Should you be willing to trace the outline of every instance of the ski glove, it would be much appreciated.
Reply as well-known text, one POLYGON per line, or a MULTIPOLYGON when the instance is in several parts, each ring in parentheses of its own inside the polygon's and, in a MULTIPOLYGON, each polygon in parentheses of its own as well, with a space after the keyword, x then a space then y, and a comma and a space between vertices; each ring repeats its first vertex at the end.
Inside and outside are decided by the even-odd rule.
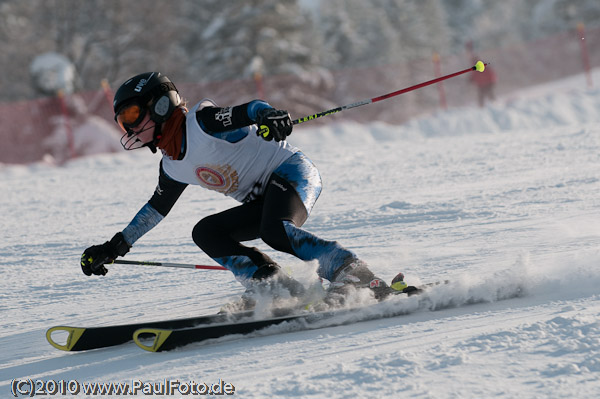
POLYGON ((120 231, 110 240, 101 245, 92 246, 86 249, 82 255, 81 260, 81 265, 83 273, 88 276, 95 275, 100 275, 104 276, 108 271, 104 265, 107 263, 111 263, 119 256, 123 256, 129 252, 130 246, 125 240, 123 235, 120 231))
POLYGON ((256 135, 259 135, 264 139, 268 141, 274 140, 277 142, 284 140, 291 134, 293 125, 289 113, 285 110, 278 110, 271 108, 266 108, 257 112, 257 117, 256 122, 259 128, 256 135))

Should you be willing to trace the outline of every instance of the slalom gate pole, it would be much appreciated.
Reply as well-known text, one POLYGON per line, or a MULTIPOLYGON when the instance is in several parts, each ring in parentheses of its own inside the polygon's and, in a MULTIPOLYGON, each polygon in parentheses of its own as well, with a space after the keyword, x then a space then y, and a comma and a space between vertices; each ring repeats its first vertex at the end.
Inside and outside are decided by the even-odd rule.
POLYGON ((203 265, 185 264, 177 263, 155 262, 142 261, 124 260, 118 260, 118 259, 111 262, 114 264, 136 265, 147 266, 157 266, 179 268, 197 269, 208 270, 229 270, 221 266, 214 265, 203 265))
POLYGON ((316 114, 297 119, 292 121, 294 125, 302 123, 349 109, 370 104, 390 98, 427 86, 473 71, 482 72, 485 70, 485 66, 489 64, 481 61, 478 61, 475 65, 469 68, 431 80, 406 88, 373 98, 346 105, 320 112, 316 114))

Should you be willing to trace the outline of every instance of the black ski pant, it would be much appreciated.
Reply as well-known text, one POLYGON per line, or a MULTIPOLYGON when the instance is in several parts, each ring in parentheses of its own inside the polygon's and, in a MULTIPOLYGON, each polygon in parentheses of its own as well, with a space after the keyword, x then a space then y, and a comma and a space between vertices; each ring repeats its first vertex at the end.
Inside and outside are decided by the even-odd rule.
POLYGON ((308 213, 301 199, 291 184, 286 180, 274 174, 270 177, 267 187, 263 196, 257 199, 219 213, 207 217, 199 221, 194 228, 192 235, 194 242, 208 255, 212 258, 218 258, 234 256, 243 256, 248 257, 256 267, 275 263, 265 254, 256 248, 243 245, 242 242, 260 238, 273 249, 297 256, 294 251, 285 230, 283 222, 288 220, 298 227, 302 226, 308 217, 308 213))

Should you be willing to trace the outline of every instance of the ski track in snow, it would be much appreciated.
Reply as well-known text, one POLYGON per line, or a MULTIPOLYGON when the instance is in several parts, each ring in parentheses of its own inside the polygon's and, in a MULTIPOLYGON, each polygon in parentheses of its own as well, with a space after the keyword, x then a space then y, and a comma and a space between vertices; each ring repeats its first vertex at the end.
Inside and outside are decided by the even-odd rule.
MULTIPOLYGON (((235 398, 334 398, 379 397, 454 398, 515 397, 526 398, 600 398, 600 164, 600 89, 575 90, 585 84, 581 76, 542 86, 496 102, 484 108, 453 109, 400 126, 347 123, 298 128, 289 139, 318 164, 325 188, 304 228, 351 248, 387 281, 402 270, 409 284, 450 279, 450 284, 434 287, 426 297, 398 298, 352 314, 352 318, 369 318, 373 312, 402 312, 403 316, 345 324, 343 318, 325 321, 301 332, 295 323, 286 323, 245 337, 235 336, 192 345, 164 353, 147 353, 131 343, 112 348, 76 353, 59 352, 46 342, 45 330, 54 325, 95 326, 211 314, 243 291, 228 272, 177 270, 155 267, 112 265, 106 278, 86 277, 79 271, 79 256, 85 247, 105 241, 123 228, 151 195, 156 184, 159 158, 143 151, 117 155, 100 155, 74 160, 59 168, 40 163, 26 166, 0 165, 1 206, 5 210, 0 249, 0 397, 9 397, 11 381, 16 378, 77 380, 81 382, 155 382, 167 379, 213 383, 221 379, 236 386, 235 398)), ((169 216, 135 245, 128 259, 214 264, 191 241, 191 230, 199 218, 235 205, 234 201, 196 187, 189 187, 169 216)), ((304 281, 313 280, 316 266, 273 251, 258 241, 249 243, 258 246, 304 281)))

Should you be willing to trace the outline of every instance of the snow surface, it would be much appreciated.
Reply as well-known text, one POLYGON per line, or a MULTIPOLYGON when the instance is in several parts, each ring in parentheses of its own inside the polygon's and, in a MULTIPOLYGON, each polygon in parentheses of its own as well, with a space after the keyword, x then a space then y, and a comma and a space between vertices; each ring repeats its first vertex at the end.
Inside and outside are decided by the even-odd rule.
MULTIPOLYGON (((502 99, 484 108, 455 109, 398 127, 377 123, 366 125, 348 123, 296 129, 290 140, 314 160, 323 175, 324 191, 305 227, 326 239, 336 239, 359 254, 382 278, 389 279, 402 270, 410 283, 451 279, 451 285, 433 289, 428 308, 418 308, 414 298, 398 298, 379 309, 402 308, 413 313, 404 316, 296 332, 290 324, 248 337, 236 337, 187 346, 167 353, 146 353, 132 343, 106 349, 75 353, 60 352, 46 343, 45 330, 54 325, 96 326, 213 313, 224 303, 234 299, 243 291, 228 272, 113 265, 106 277, 86 277, 80 272, 79 255, 89 245, 101 243, 123 228, 151 195, 156 184, 159 158, 145 151, 80 158, 57 168, 43 163, 25 166, 0 166, 1 205, 4 212, 0 243, 0 397, 9 397, 13 379, 74 380, 81 382, 159 382, 167 379, 212 384, 221 380, 234 385, 236 398, 372 398, 409 396, 413 398, 525 398, 600 398, 600 89, 584 90, 584 77, 577 77, 502 99), (523 290, 522 297, 498 300, 517 286, 523 290)), ((191 230, 199 218, 235 205, 234 201, 196 187, 188 188, 168 218, 138 242, 127 259, 213 264, 191 241, 191 230)), ((310 280, 316 266, 275 252, 253 241, 301 279, 310 280)), ((375 106, 395 107, 393 100, 375 106)))

